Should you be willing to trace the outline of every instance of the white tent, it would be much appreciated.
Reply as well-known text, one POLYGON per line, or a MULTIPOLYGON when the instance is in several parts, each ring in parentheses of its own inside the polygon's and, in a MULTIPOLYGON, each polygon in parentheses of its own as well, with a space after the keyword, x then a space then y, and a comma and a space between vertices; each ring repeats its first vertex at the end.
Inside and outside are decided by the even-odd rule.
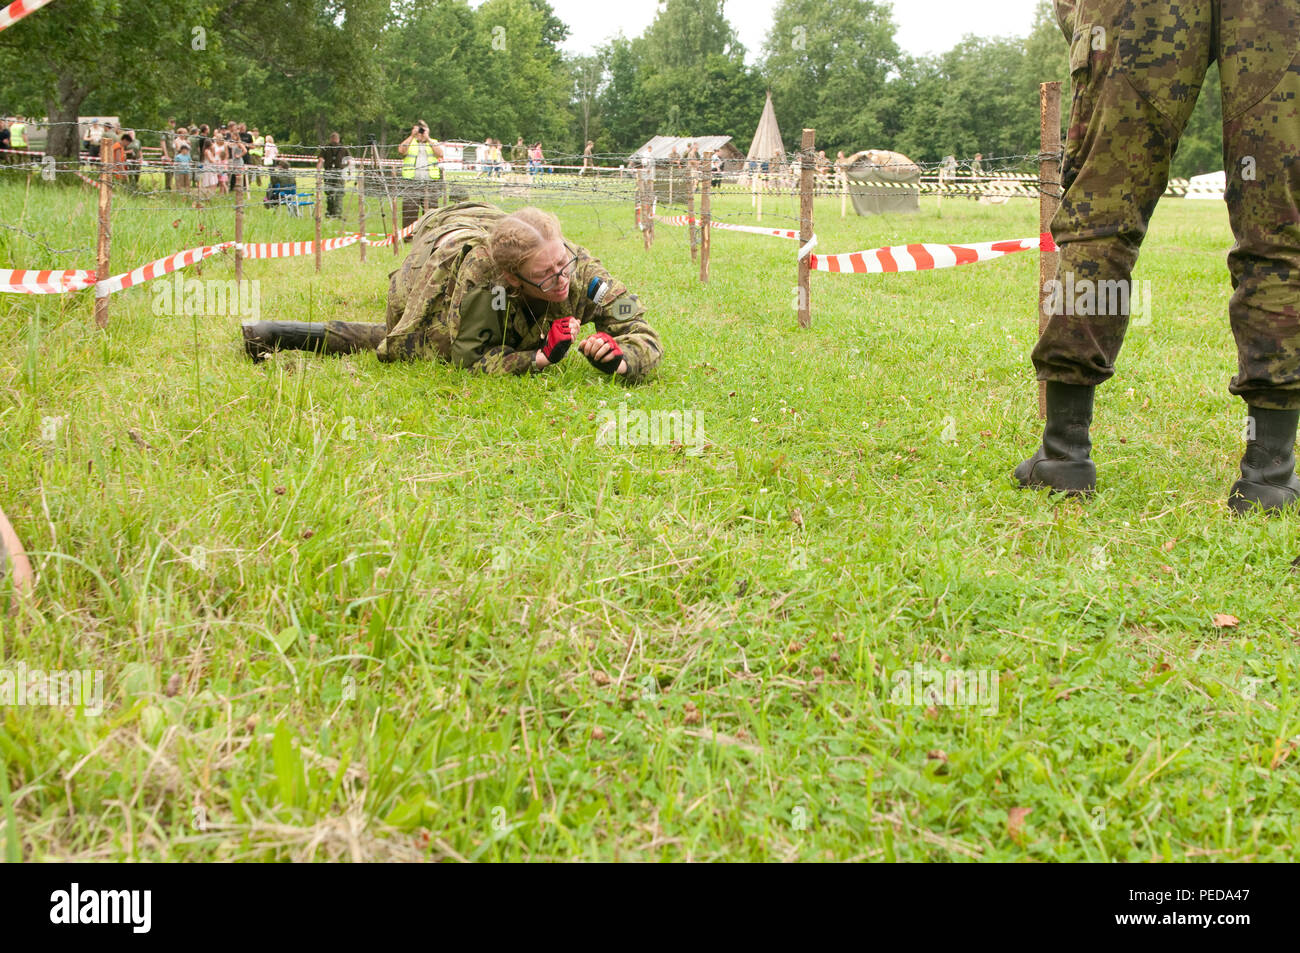
POLYGON ((776 118, 770 91, 768 91, 764 108, 745 162, 779 162, 784 159, 785 149, 776 118))

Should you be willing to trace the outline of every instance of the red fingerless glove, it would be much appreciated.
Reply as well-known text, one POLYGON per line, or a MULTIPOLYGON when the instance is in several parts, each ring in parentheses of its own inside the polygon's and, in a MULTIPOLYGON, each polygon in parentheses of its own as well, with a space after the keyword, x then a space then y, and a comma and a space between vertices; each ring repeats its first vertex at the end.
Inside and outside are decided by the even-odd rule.
POLYGON ((541 350, 549 363, 554 364, 561 360, 567 353, 574 340, 570 325, 570 318, 562 318, 556 320, 551 324, 546 341, 541 350))
POLYGON ((609 345, 609 350, 600 361, 594 360, 590 355, 586 355, 591 364, 602 372, 611 375, 617 372, 620 364, 624 358, 624 354, 611 336, 604 332, 592 335, 592 339, 598 340, 609 345))

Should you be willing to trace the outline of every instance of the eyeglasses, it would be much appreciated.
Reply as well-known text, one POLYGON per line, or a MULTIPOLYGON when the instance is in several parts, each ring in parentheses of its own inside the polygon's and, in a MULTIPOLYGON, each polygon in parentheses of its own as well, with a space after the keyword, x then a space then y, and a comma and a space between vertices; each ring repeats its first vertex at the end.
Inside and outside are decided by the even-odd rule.
POLYGON ((570 274, 574 266, 578 260, 578 256, 574 255, 565 265, 561 270, 546 278, 540 283, 533 282, 519 274, 520 280, 544 292, 550 292, 556 287, 560 279, 570 274))

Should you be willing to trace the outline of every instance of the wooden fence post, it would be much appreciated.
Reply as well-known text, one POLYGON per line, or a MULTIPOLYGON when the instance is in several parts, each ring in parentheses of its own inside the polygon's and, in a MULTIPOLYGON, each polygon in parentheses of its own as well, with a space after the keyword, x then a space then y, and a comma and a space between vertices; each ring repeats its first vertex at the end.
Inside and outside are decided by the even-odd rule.
POLYGON ((701 222, 700 245, 700 283, 709 283, 709 263, 711 247, 711 185, 713 152, 709 151, 704 154, 702 162, 702 169, 704 173, 701 183, 701 222))
MULTIPOLYGON (((1058 81, 1040 84, 1040 157, 1039 180, 1040 204, 1040 234, 1049 232, 1052 220, 1060 204, 1061 173, 1060 104, 1061 85, 1058 81)), ((1048 291, 1049 283, 1056 278, 1059 265, 1059 252, 1040 250, 1039 286, 1037 290, 1039 336, 1045 332, 1049 319, 1050 296, 1048 291)), ((1038 391, 1039 418, 1046 419, 1046 383, 1040 380, 1038 391)))
POLYGON ((695 188, 699 173, 698 168, 693 168, 689 170, 688 193, 688 219, 690 247, 692 262, 696 262, 698 257, 697 238, 697 227, 695 215, 695 188))
POLYGON ((638 186, 639 218, 643 241, 643 249, 648 251, 650 247, 650 237, 649 233, 650 223, 650 208, 647 196, 650 190, 650 178, 648 170, 643 170, 638 186))
POLYGON ((315 181, 315 205, 314 212, 315 238, 314 242, 315 270, 319 275, 322 268, 322 210, 323 190, 322 186, 323 172, 323 158, 318 158, 315 181))
POLYGON ((639 231, 641 227, 641 216, 642 212, 641 201, 641 180, 642 174, 640 168, 634 170, 634 223, 639 231))
POLYGON ((366 177, 365 164, 366 160, 363 156, 358 168, 358 184, 359 218, 358 232, 360 236, 359 244, 359 259, 363 264, 366 259, 366 250, 367 246, 365 228, 366 211, 365 206, 365 185, 366 177))
POLYGON ((238 175, 236 179, 236 192, 234 238, 235 244, 235 278, 237 282, 241 282, 243 278, 243 271, 244 251, 243 247, 244 221, 245 180, 243 175, 238 175))
MULTIPOLYGON (((814 148, 815 130, 804 128, 802 133, 800 167, 800 251, 813 239, 815 153, 814 148)), ((801 328, 811 327, 809 264, 809 255, 801 254, 798 259, 798 320, 801 328)))
POLYGON ((393 249, 394 257, 399 256, 399 248, 401 227, 398 209, 398 200, 395 195, 390 198, 390 205, 393 224, 393 249))
MULTIPOLYGON (((110 277, 111 219, 111 197, 110 174, 111 146, 106 136, 100 146, 101 173, 98 200, 98 228, 96 281, 102 281, 110 277)), ((94 313, 96 324, 101 329, 108 325, 108 296, 99 296, 97 291, 94 306, 94 313)))

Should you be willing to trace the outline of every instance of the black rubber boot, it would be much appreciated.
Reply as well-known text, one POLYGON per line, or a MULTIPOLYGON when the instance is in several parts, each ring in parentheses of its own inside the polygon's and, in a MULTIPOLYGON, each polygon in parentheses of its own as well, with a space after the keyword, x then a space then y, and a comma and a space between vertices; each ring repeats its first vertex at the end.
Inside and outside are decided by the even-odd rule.
POLYGON ((1092 419, 1095 387, 1091 386, 1071 385, 1048 380, 1046 387, 1047 417, 1041 445, 1035 454, 1015 468, 1015 477, 1022 488, 1044 488, 1074 496, 1089 496, 1096 487, 1096 468, 1090 457, 1091 445, 1089 431, 1092 419))
POLYGON ((345 322, 245 322, 242 327, 246 353, 256 362, 276 350, 307 350, 324 354, 343 354, 376 349, 386 335, 386 326, 381 324, 345 322))
POLYGON ((1295 504, 1300 497, 1300 481, 1295 474, 1295 446, 1300 410, 1284 411, 1250 407, 1249 411, 1254 423, 1254 439, 1249 440, 1240 465, 1241 477, 1232 487, 1228 501, 1231 510, 1240 516, 1258 507, 1267 513, 1278 512, 1295 504))

